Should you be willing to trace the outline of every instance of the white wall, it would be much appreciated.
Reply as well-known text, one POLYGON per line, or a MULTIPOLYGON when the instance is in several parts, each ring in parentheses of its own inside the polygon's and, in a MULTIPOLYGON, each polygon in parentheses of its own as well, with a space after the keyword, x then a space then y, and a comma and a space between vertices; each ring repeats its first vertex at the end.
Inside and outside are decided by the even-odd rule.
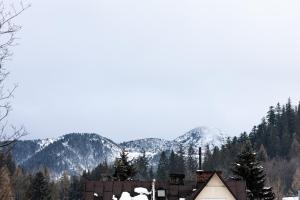
POLYGON ((195 200, 235 200, 235 198, 227 188, 218 176, 215 174, 207 184, 206 186, 196 198, 195 200))

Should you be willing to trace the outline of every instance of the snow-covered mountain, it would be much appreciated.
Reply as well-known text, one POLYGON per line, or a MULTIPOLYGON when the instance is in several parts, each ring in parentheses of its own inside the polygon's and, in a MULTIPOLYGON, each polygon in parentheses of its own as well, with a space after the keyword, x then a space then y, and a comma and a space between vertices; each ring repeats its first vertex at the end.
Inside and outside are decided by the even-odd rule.
POLYGON ((106 161, 111 164, 119 154, 123 148, 129 152, 129 158, 136 158, 144 151, 150 160, 150 164, 154 166, 158 163, 161 151, 165 151, 169 152, 172 150, 177 151, 180 145, 182 145, 186 151, 190 144, 193 144, 197 153, 196 148, 208 145, 212 147, 221 145, 224 140, 224 134, 217 129, 204 127, 200 127, 191 130, 183 135, 173 140, 167 140, 156 138, 147 138, 125 142, 118 144, 109 139, 93 133, 71 133, 55 139, 31 140, 21 140, 16 143, 12 151, 13 156, 17 164, 21 165, 28 170, 37 170, 46 167, 57 177, 67 170, 71 174, 78 174, 85 170, 94 168, 100 163, 106 161))
POLYGON ((146 155, 150 160, 149 159, 150 164, 155 166, 158 162, 162 151, 167 151, 178 147, 180 145, 175 142, 167 140, 156 138, 144 138, 146 139, 142 139, 125 142, 124 142, 119 145, 129 153, 129 158, 135 158, 143 154, 144 150, 146 155))
POLYGON ((112 141, 106 138, 96 134, 82 133, 71 133, 58 138, 54 140, 47 140, 52 142, 45 143, 43 140, 23 141, 18 141, 16 145, 18 148, 13 150, 13 156, 18 164, 21 164, 25 169, 32 170, 38 170, 46 166, 54 176, 59 176, 62 172, 67 171, 71 174, 80 174, 83 170, 92 169, 106 160, 111 163, 120 154, 121 150, 120 146, 112 141), (26 159, 21 159, 20 153, 26 159))
POLYGON ((166 140, 155 138, 149 138, 124 142, 120 144, 122 148, 124 148, 128 151, 131 158, 138 157, 144 151, 149 158, 151 164, 155 166, 158 162, 160 153, 163 151, 169 152, 173 150, 175 152, 179 150, 179 147, 181 144, 186 153, 191 143, 192 144, 196 153, 196 157, 198 154, 198 148, 201 147, 204 149, 208 144, 211 149, 215 146, 220 146, 224 143, 225 139, 225 135, 219 130, 214 128, 202 127, 197 127, 180 136, 173 140, 166 140))
POLYGON ((12 153, 14 156, 15 161, 19 164, 21 164, 23 163, 33 156, 46 147, 54 141, 53 139, 38 139, 36 140, 20 140, 15 143, 13 149, 12 148, 12 153))
POLYGON ((217 146, 221 146, 224 143, 225 137, 221 130, 215 128, 205 127, 198 127, 189 131, 183 135, 176 138, 174 141, 175 142, 182 144, 185 148, 192 144, 197 147, 205 147, 207 144, 211 147, 217 146))

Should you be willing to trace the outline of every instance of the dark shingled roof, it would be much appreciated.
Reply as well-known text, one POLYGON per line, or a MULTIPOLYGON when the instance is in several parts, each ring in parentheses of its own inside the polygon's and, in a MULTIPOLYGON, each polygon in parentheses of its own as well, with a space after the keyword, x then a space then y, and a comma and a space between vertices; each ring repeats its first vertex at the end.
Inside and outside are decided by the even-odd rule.
MULTIPOLYGON (((156 189, 162 189, 166 190, 166 195, 169 200, 179 200, 179 198, 185 198, 188 200, 194 200, 198 195, 204 188, 214 174, 217 174, 222 181, 237 200, 246 200, 246 185, 244 181, 224 180, 219 172, 213 171, 202 173, 202 177, 206 177, 200 181, 185 181, 183 185, 174 185, 167 181, 158 181, 154 184, 156 189)), ((134 188, 139 187, 143 187, 148 189, 148 191, 152 191, 151 190, 152 181, 87 181, 85 185, 85 200, 94 200, 93 193, 97 193, 101 200, 112 200, 112 196, 115 195, 119 199, 123 191, 124 192, 129 192, 132 197, 138 195, 134 192, 134 188)))

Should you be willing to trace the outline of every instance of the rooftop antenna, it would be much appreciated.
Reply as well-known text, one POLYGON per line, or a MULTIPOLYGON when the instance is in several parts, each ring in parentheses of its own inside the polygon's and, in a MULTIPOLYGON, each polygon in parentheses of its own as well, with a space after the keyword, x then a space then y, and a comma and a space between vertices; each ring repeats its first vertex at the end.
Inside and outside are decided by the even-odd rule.
POLYGON ((154 179, 153 178, 152 185, 152 200, 155 200, 155 184, 156 180, 154 179))

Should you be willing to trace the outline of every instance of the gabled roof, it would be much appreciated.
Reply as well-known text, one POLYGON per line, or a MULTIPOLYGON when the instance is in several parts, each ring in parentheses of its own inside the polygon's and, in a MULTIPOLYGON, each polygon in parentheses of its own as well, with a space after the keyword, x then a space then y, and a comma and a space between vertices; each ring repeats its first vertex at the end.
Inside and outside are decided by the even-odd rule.
MULTIPOLYGON (((168 200, 177 200, 180 198, 185 198, 188 200, 195 200, 195 199, 207 185, 214 175, 216 174, 221 181, 231 193, 235 199, 240 200, 246 200, 246 186, 245 182, 241 181, 229 180, 224 180, 221 175, 221 172, 215 171, 204 171, 205 175, 203 177, 200 182, 192 181, 185 181, 183 185, 176 185, 172 184, 168 181, 157 181, 155 184, 156 189, 165 189, 168 200)), ((142 187, 147 188, 149 192, 151 189, 152 181, 140 181, 134 180, 136 181, 86 181, 85 186, 85 199, 88 200, 93 199, 93 194, 97 193, 102 200, 111 200, 114 194, 118 199, 124 191, 129 192, 132 196, 136 195, 134 188, 138 187, 142 187)))
POLYGON ((230 192, 233 196, 235 199, 239 199, 236 194, 237 193, 234 193, 229 185, 222 177, 217 171, 213 171, 215 172, 211 173, 210 177, 190 196, 189 200, 195 200, 196 198, 202 191, 207 185, 210 181, 214 175, 217 175, 218 177, 230 192))

